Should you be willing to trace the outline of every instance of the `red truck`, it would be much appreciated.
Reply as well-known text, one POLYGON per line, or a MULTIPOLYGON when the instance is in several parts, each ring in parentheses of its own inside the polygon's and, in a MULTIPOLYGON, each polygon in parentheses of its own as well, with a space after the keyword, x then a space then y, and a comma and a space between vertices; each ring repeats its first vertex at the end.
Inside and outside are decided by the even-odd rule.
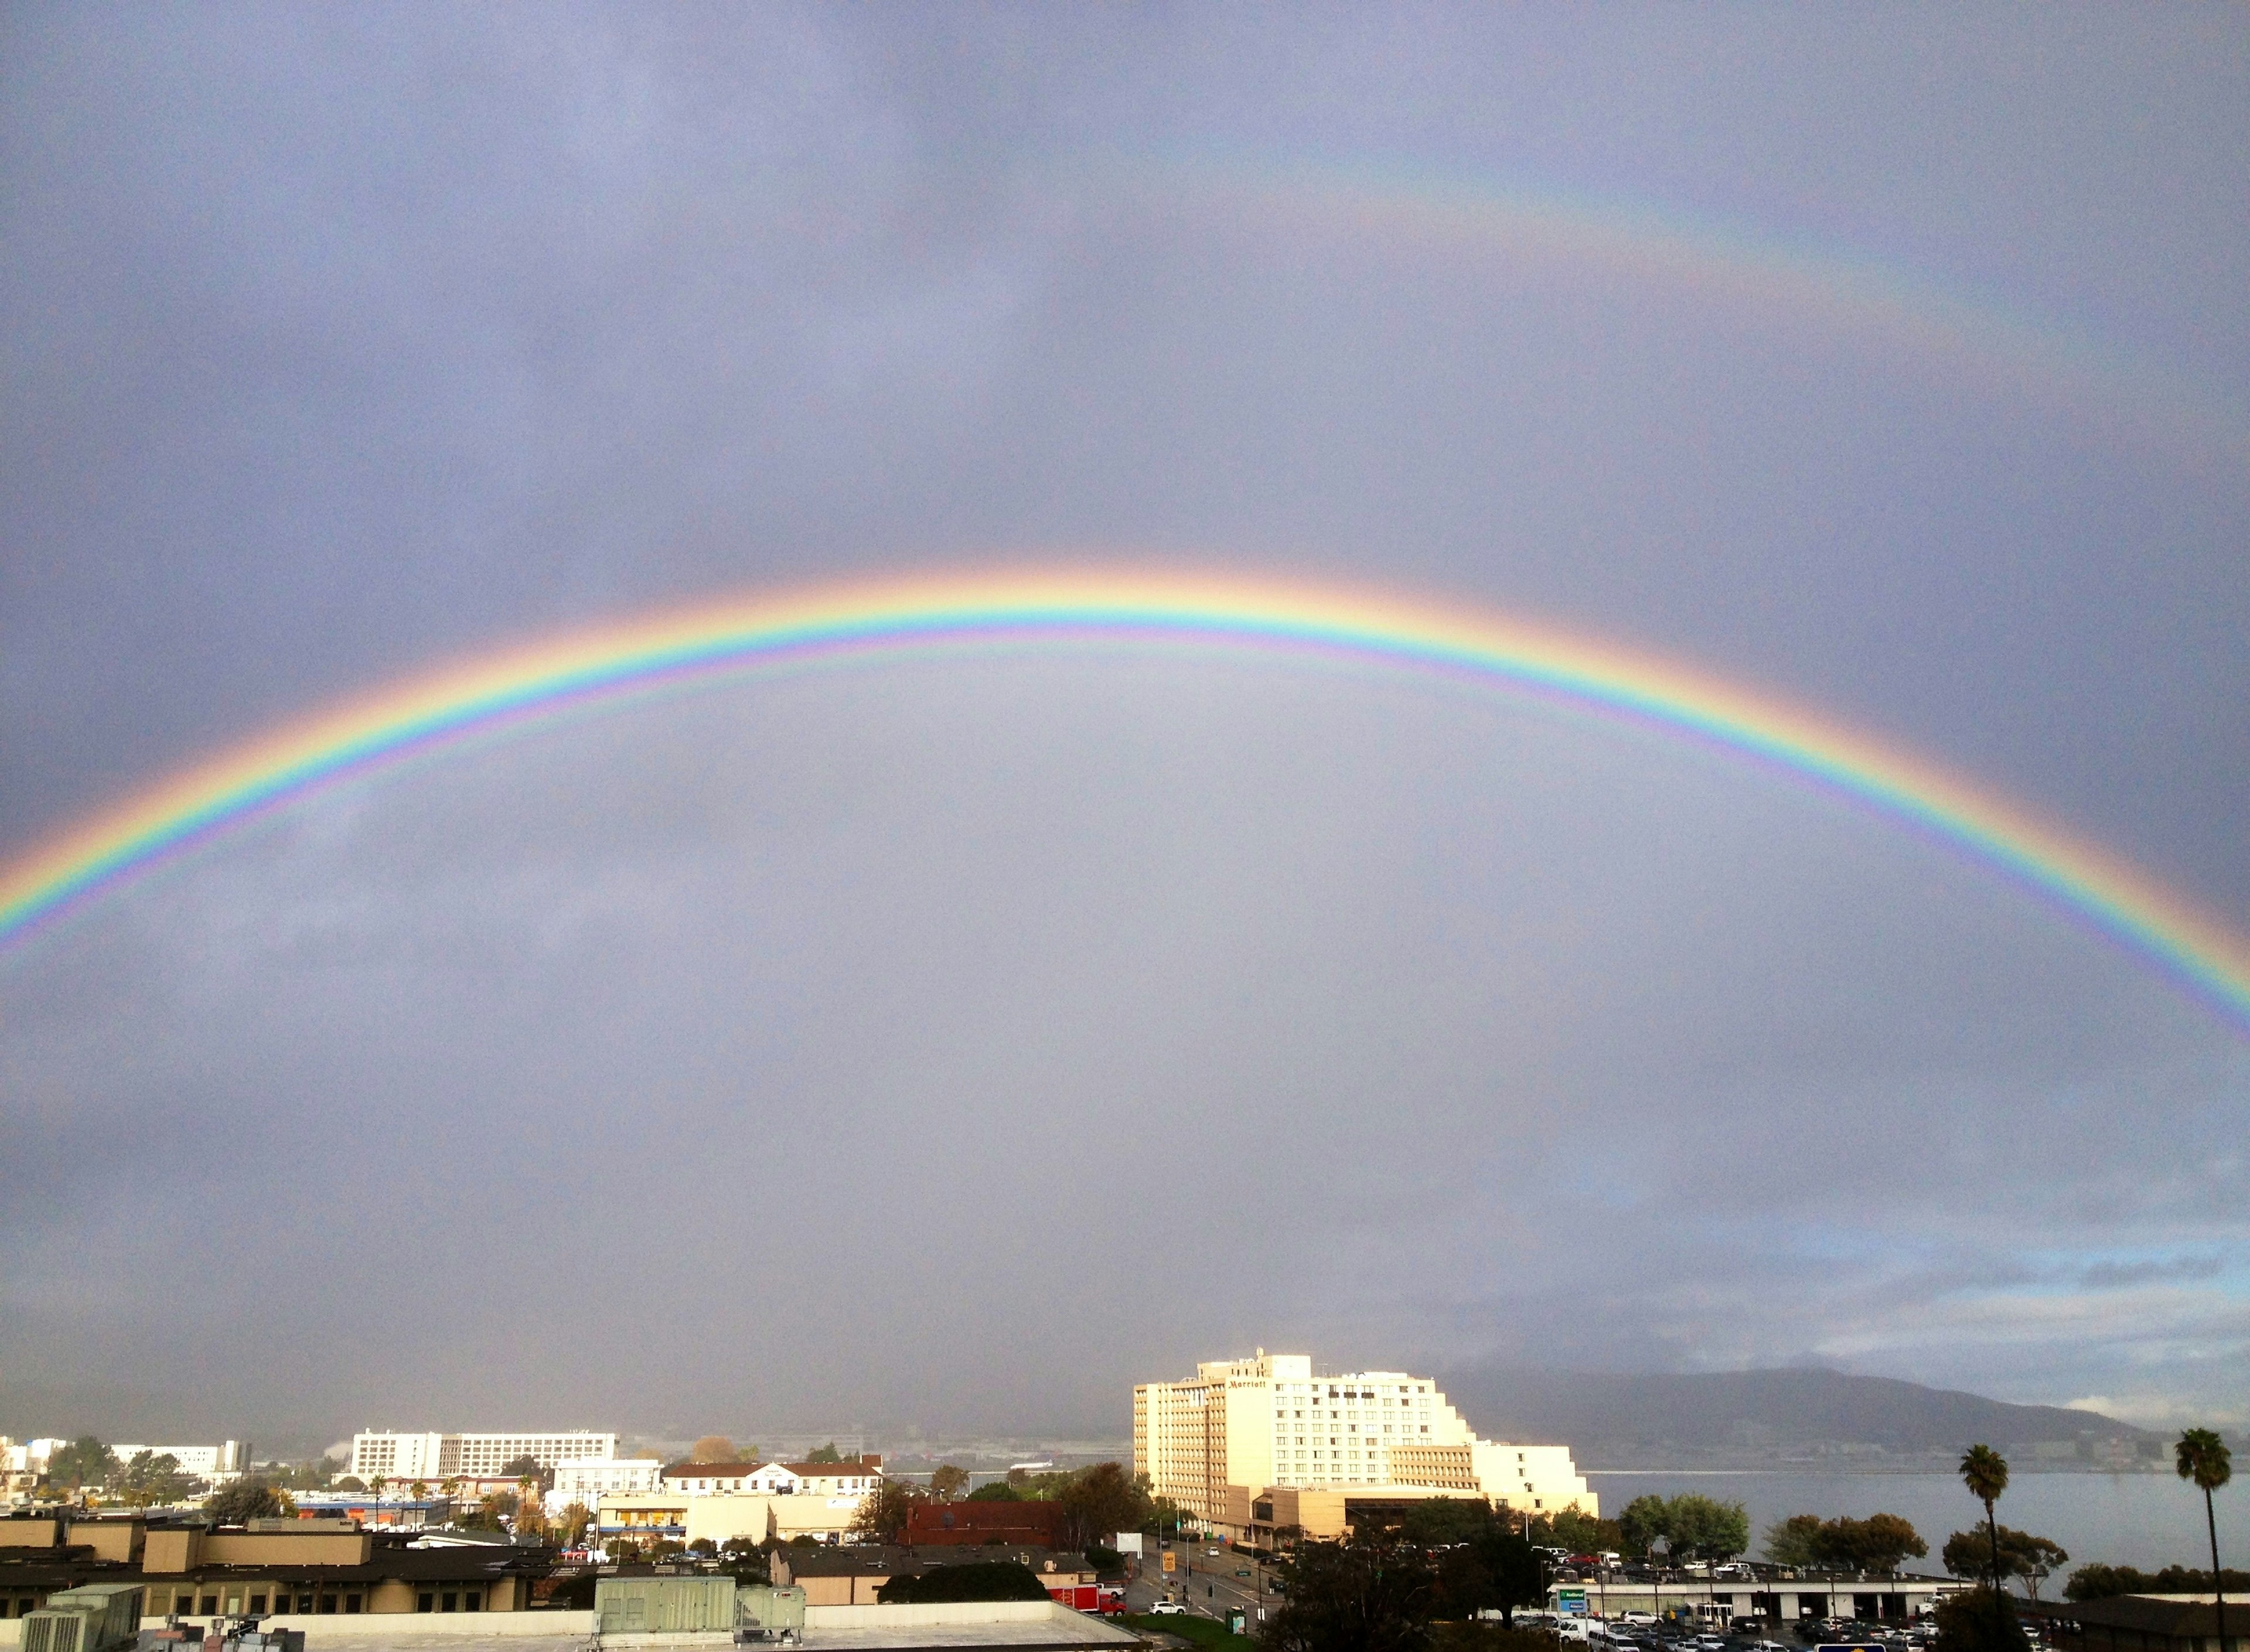
POLYGON ((1053 1600, 1076 1610, 1105 1615, 1119 1615, 1125 1610, 1124 1593, 1121 1587, 1095 1585, 1058 1585, 1046 1591, 1053 1600))

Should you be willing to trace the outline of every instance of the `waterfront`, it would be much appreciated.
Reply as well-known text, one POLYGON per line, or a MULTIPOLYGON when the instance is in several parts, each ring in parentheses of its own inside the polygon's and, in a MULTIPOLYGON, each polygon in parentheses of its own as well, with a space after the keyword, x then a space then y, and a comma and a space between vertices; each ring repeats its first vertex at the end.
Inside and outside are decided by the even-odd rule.
MULTIPOLYGON (((2166 1564, 2209 1565, 2203 1499, 2191 1486, 2168 1473, 2113 1476, 2069 1473, 2021 1474, 2014 1478, 1997 1510, 2001 1524, 2052 1538, 2070 1554, 2073 1566, 2092 1560, 2152 1569, 2166 1564)), ((1748 1505, 1755 1557, 1762 1552, 1762 1537, 1770 1525, 1793 1513, 1864 1517, 1883 1511, 1908 1518, 1929 1545, 1930 1555, 1920 1568, 1937 1570, 1937 1555, 1947 1536, 1982 1518, 1982 1510, 1952 1475, 1870 1475, 1715 1470, 1662 1472, 1592 1471, 1586 1477, 1612 1517, 1635 1497, 1648 1492, 1667 1497, 1690 1491, 1748 1505)), ((2217 1494, 2221 1557, 2228 1566, 2250 1566, 2250 1501, 2240 1482, 2217 1494)), ((2060 1593, 2060 1579, 2043 1592, 2060 1593)))

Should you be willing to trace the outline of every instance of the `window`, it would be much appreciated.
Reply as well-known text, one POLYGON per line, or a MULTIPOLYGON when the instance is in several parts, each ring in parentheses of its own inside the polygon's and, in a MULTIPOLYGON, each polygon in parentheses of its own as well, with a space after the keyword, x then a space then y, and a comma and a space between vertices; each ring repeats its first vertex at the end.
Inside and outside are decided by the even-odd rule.
POLYGON ((455 1612, 459 1607, 459 1599, 457 1592, 447 1592, 442 1594, 441 1609, 445 1612, 455 1612))
POLYGON ((204 1615, 217 1615, 218 1609, 218 1597, 214 1594, 203 1596, 201 1610, 204 1615))
POLYGON ((334 1614, 337 1608, 337 1596, 332 1593, 324 1593, 320 1595, 319 1611, 322 1614, 334 1614))
POLYGON ((296 1611, 301 1614, 313 1613, 314 1607, 314 1595, 308 1592, 299 1593, 296 1598, 296 1611))
POLYGON ((464 1609, 473 1612, 480 1610, 480 1591, 472 1590, 466 1593, 464 1599, 464 1609))
POLYGON ((428 1613, 433 1610, 435 1600, 434 1593, 429 1592, 421 1592, 417 1596, 417 1612, 428 1613))
POLYGON ((348 1593, 345 1598, 345 1610, 347 1614, 356 1614, 360 1612, 362 1605, 362 1597, 358 1593, 348 1593))
POLYGON ((266 1603, 266 1596, 261 1593, 249 1594, 247 1611, 253 1615, 261 1615, 265 1614, 266 1603))

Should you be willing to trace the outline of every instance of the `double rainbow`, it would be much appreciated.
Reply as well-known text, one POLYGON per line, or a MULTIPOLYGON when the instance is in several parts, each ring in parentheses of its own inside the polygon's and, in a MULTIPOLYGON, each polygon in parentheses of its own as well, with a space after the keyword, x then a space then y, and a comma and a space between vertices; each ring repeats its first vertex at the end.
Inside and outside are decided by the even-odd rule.
POLYGON ((232 828, 328 782, 369 773, 452 740, 702 678, 832 658, 1023 644, 1066 647, 1089 640, 1191 645, 1350 660, 1556 700, 1705 742, 1833 790, 1963 850, 2134 949, 2250 1032, 2250 946, 2130 868, 1957 778, 1802 709, 1766 699, 1676 665, 1500 616, 1292 583, 1156 575, 1044 573, 962 576, 818 589, 711 607, 571 635, 404 683, 234 749, 73 829, 0 872, 0 946, 232 828))

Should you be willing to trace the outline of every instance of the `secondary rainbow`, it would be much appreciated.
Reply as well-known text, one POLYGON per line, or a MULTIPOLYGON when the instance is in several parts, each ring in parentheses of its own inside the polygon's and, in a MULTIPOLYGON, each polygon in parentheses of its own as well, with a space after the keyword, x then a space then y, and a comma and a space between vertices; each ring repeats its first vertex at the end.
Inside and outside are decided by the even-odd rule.
POLYGON ((1360 591, 1277 582, 1129 574, 1012 573, 825 588, 704 607, 570 635, 411 680, 233 749, 69 831, 0 872, 0 946, 8 945, 190 848, 325 784, 369 773, 447 742, 598 701, 656 692, 698 678, 855 656, 982 650, 1001 645, 1069 648, 1094 640, 1338 657, 1553 699, 1701 740, 1839 792, 1971 855, 2127 945, 2250 1032, 2250 946, 2125 864, 1930 764, 1820 717, 1667 662, 1471 608, 1418 603, 1360 591))

